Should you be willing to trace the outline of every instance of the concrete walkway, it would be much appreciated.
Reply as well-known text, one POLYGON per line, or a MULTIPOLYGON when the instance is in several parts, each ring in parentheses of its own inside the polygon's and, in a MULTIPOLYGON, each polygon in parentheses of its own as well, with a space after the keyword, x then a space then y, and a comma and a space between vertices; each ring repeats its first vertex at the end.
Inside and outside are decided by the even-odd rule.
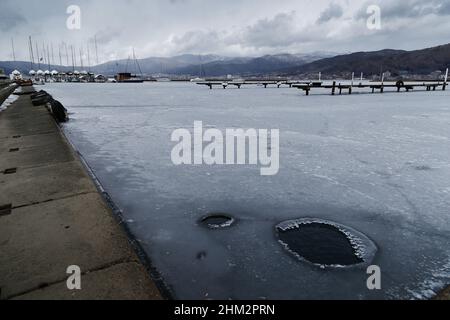
POLYGON ((159 292, 135 253, 124 231, 118 224, 75 153, 65 139, 54 120, 44 106, 33 107, 29 95, 21 96, 6 110, 0 113, 0 300, 11 299, 162 299, 159 292), (81 268, 81 290, 71 291, 67 289, 67 267, 75 264, 81 268))

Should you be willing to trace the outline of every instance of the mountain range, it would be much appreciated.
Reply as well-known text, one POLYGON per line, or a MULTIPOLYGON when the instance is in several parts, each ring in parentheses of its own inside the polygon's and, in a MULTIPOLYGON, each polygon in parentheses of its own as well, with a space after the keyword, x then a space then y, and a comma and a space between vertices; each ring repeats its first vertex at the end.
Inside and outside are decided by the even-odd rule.
MULTIPOLYGON (((91 67, 92 72, 108 75, 113 75, 119 72, 141 73, 148 75, 179 75, 207 77, 225 76, 229 74, 237 76, 266 76, 270 75, 293 76, 306 75, 320 72, 323 74, 337 76, 354 72, 359 75, 360 71, 367 75, 378 75, 382 72, 389 71, 392 75, 407 74, 429 74, 437 70, 443 71, 450 66, 450 44, 419 50, 409 51, 388 49, 370 52, 359 52, 339 55, 325 52, 319 52, 308 54, 287 54, 267 55, 260 57, 226 57, 215 55, 183 55, 167 58, 155 57, 137 60, 138 64, 132 60, 117 60, 91 67)), ((6 61, 0 62, 0 66, 8 75, 15 69, 26 73, 30 68, 30 62, 17 61, 17 62, 6 61)), ((40 65, 43 70, 48 69, 66 72, 71 71, 73 67, 51 65, 50 68, 46 65, 40 65)), ((76 70, 88 69, 77 66, 76 70)))
MULTIPOLYGON (((165 58, 163 57, 154 57, 142 59, 138 59, 137 62, 132 59, 112 61, 91 67, 91 71, 98 74, 113 75, 122 72, 141 73, 147 75, 179 75, 202 76, 219 76, 231 74, 236 75, 258 75, 270 73, 275 73, 279 70, 291 67, 295 67, 318 60, 336 55, 336 53, 317 52, 309 54, 288 54, 268 55, 260 57, 227 57, 215 55, 192 55, 188 54, 165 58)), ((22 72, 27 72, 31 67, 31 63, 23 61, 4 61, 0 63, 0 67, 8 74, 16 69, 22 72)), ((56 70, 64 72, 72 71, 73 67, 69 66, 49 65, 41 63, 40 68, 43 70, 56 70)), ((78 65, 74 68, 79 71, 88 69, 86 66, 82 67, 78 65)), ((34 65, 35 72, 40 66, 34 65)))
POLYGON ((280 74, 289 75, 310 74, 322 72, 322 74, 337 75, 354 72, 358 74, 362 72, 367 75, 378 75, 382 72, 389 71, 392 75, 411 74, 425 75, 437 71, 445 72, 446 68, 450 68, 450 44, 419 50, 410 51, 398 50, 384 50, 372 52, 358 52, 350 54, 337 56, 316 61, 305 65, 279 70, 280 74))

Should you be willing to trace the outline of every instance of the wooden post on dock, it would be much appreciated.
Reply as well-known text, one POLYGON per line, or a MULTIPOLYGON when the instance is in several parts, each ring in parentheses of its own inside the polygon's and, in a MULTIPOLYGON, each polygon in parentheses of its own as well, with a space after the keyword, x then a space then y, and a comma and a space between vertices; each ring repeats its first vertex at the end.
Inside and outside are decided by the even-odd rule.
POLYGON ((444 79, 443 90, 444 92, 446 89, 447 84, 448 76, 449 69, 447 67, 445 77, 444 79))
POLYGON ((382 76, 381 87, 380 92, 383 93, 384 91, 384 83, 385 73, 383 73, 382 76))
POLYGON ((333 81, 332 90, 332 95, 335 95, 336 87, 336 81, 333 81))
POLYGON ((351 86, 350 84, 349 92, 350 96, 352 93, 352 89, 354 84, 354 80, 355 74, 353 71, 352 75, 351 86))

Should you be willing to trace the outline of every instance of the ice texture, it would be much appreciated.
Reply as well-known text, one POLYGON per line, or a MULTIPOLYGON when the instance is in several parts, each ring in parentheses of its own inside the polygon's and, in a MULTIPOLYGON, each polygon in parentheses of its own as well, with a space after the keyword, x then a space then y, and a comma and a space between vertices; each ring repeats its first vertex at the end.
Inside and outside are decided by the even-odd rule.
POLYGON ((332 97, 328 91, 315 91, 308 97, 297 89, 248 87, 210 90, 190 83, 146 83, 140 84, 49 84, 45 89, 67 107, 72 120, 64 126, 64 131, 87 161, 103 186, 123 213, 129 227, 177 298, 192 299, 256 299, 263 297, 270 299, 421 299, 429 297, 450 282, 448 268, 450 257, 450 91, 345 95, 332 97), (373 262, 382 269, 382 290, 368 291, 366 284, 368 276, 364 269, 324 270, 299 262, 279 245, 273 228, 280 222, 300 218, 313 218, 333 221, 360 231, 373 240, 379 250, 373 262), (194 121, 203 121, 204 125, 223 130, 230 128, 280 129, 280 173, 272 177, 261 177, 257 166, 174 166, 170 160, 172 131, 179 128, 192 129, 194 121), (203 227, 197 222, 210 212, 227 212, 238 220, 232 228, 213 230, 203 227))

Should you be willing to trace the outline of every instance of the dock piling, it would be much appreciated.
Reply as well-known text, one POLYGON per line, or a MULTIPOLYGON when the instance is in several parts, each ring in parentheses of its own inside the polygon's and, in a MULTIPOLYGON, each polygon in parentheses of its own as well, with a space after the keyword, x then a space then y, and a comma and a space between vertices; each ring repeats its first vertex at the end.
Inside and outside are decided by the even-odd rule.
POLYGON ((447 67, 445 77, 444 79, 443 90, 444 92, 446 89, 447 84, 448 76, 449 69, 447 67))

